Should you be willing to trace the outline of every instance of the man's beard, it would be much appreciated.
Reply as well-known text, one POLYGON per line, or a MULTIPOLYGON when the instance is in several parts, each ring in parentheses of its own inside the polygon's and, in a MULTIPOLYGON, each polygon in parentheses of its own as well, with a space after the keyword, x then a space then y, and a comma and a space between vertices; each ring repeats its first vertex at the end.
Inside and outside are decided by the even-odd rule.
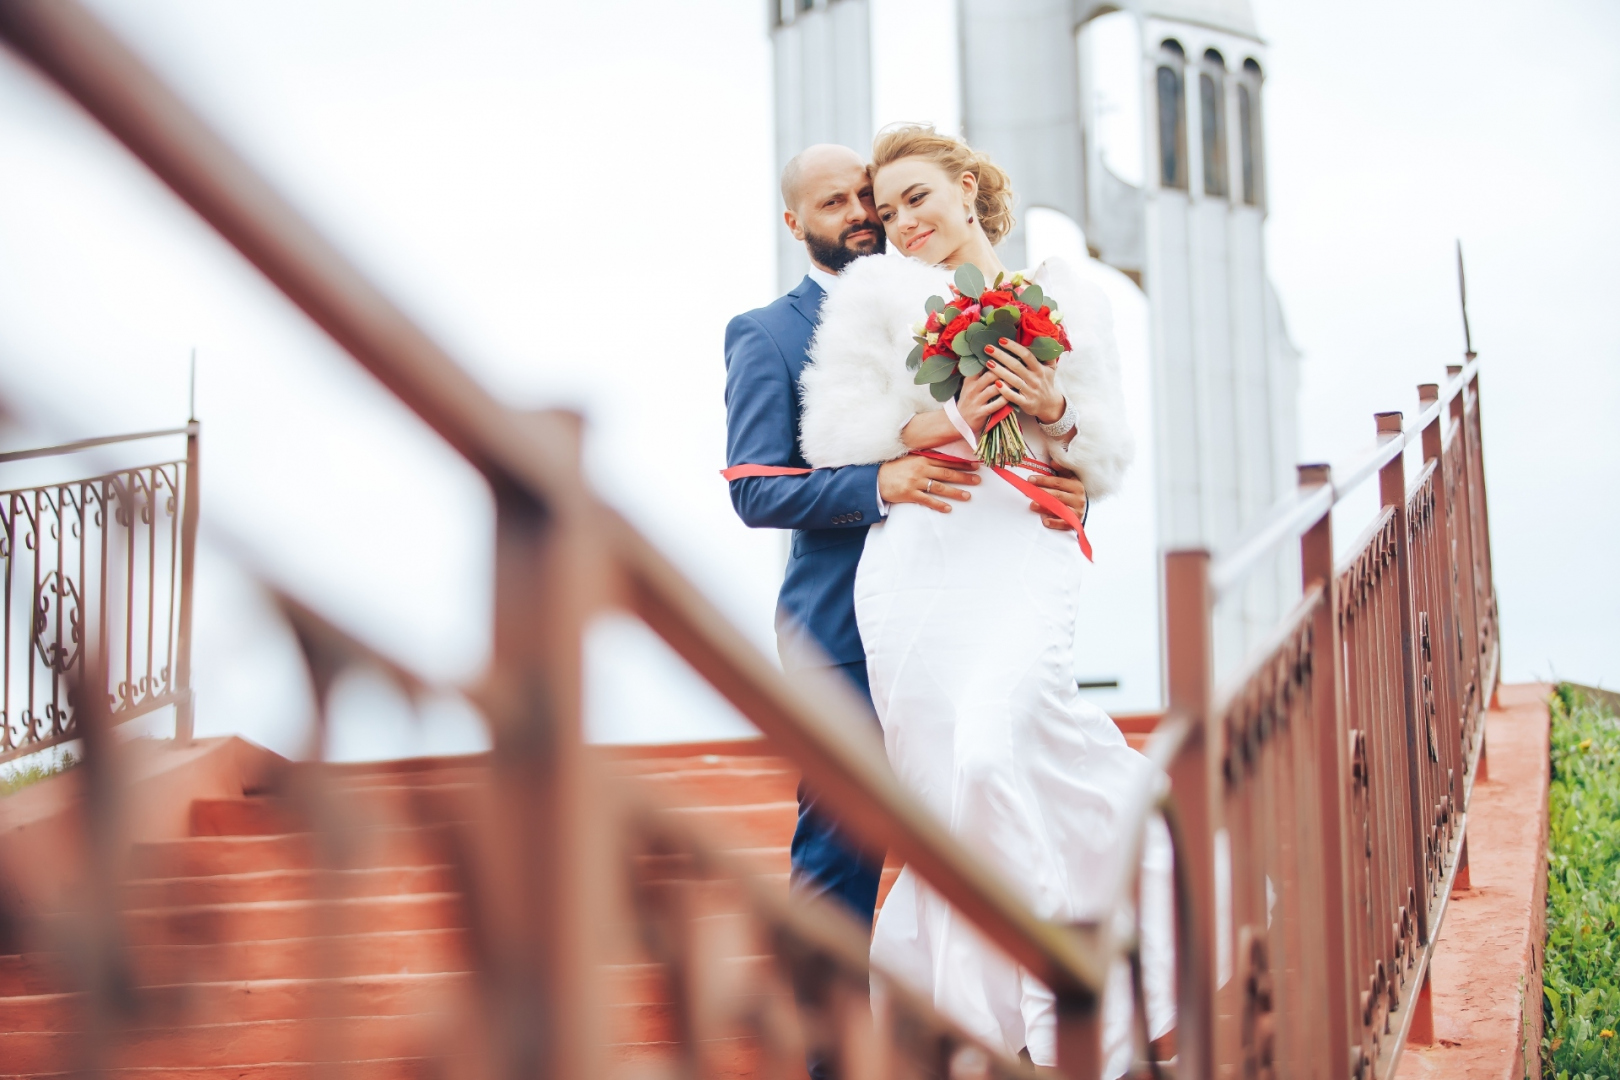
POLYGON ((868 254, 883 254, 886 249, 886 237, 884 231, 876 226, 863 224, 846 228, 835 240, 819 236, 807 229, 805 233, 806 243, 814 262, 835 273, 839 273, 856 259, 868 254), (876 237, 876 242, 870 251, 862 251, 849 246, 849 240, 863 233, 870 233, 876 237))

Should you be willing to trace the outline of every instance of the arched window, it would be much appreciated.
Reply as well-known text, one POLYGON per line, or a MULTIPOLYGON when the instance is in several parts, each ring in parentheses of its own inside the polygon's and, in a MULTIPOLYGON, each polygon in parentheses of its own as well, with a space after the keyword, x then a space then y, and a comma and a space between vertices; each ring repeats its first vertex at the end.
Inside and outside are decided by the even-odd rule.
POLYGON ((1160 182, 1163 188, 1186 190, 1188 186, 1185 117, 1185 98, 1183 69, 1185 54, 1179 42, 1167 40, 1160 45, 1163 62, 1158 69, 1156 78, 1159 140, 1160 182))
POLYGON ((1238 102, 1242 200, 1245 205, 1257 206, 1261 204, 1261 183, 1260 170, 1262 161, 1260 131, 1259 93, 1262 74, 1258 63, 1251 58, 1245 60, 1241 80, 1238 87, 1238 102))
POLYGON ((1224 87, 1225 71, 1224 61, 1219 52, 1211 49, 1204 54, 1202 69, 1199 76, 1203 173, 1203 187, 1205 195, 1225 198, 1229 189, 1224 87))

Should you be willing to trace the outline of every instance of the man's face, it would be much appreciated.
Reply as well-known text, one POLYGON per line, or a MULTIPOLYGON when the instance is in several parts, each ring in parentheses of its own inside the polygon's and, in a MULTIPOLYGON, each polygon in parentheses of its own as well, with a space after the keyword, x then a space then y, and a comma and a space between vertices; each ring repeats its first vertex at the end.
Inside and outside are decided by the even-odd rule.
POLYGON ((852 151, 847 156, 830 154, 807 164, 799 179, 797 205, 784 213, 784 219, 796 238, 805 243, 813 262, 829 272, 838 273, 857 257, 885 250, 885 238, 873 204, 872 188, 864 166, 852 151))

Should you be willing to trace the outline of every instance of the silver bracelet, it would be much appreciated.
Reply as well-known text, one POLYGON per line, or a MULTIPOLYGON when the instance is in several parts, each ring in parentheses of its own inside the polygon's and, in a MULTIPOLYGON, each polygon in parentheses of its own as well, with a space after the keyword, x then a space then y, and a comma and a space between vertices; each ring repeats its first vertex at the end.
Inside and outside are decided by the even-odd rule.
POLYGON ((1055 422, 1050 424, 1044 423, 1039 424, 1042 431, 1049 437, 1058 438, 1068 434, 1077 424, 1077 415, 1073 402, 1066 399, 1066 406, 1063 415, 1055 422))

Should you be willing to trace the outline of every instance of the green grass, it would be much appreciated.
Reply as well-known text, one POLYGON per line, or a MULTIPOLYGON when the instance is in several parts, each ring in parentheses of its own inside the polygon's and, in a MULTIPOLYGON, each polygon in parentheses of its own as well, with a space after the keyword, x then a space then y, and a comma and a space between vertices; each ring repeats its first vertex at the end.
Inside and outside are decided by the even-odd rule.
POLYGON ((1556 1080, 1620 1077, 1620 907, 1620 722, 1611 706, 1563 683, 1551 701, 1551 779, 1547 937, 1543 978, 1547 1010, 1542 1052, 1544 1076, 1556 1080))
POLYGON ((32 784, 63 772, 77 764, 77 760, 72 753, 66 753, 57 761, 31 764, 6 774, 0 774, 0 797, 11 794, 32 784))

